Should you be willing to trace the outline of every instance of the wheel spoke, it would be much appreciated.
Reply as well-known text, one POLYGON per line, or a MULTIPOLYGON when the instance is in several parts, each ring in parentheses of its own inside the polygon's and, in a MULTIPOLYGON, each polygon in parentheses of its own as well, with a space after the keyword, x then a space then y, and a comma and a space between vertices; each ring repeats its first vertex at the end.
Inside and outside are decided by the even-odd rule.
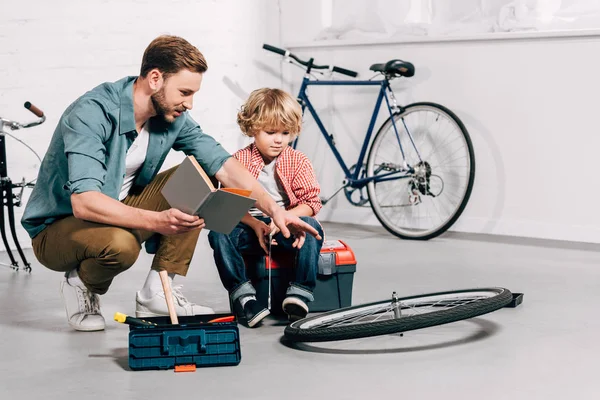
POLYGON ((406 162, 416 172, 408 172, 404 178, 368 184, 367 189, 373 210, 384 226, 391 232, 402 237, 433 237, 450 226, 462 210, 470 194, 474 170, 473 170, 470 140, 454 117, 434 105, 422 105, 408 106, 403 114, 394 116, 404 150, 404 160, 397 144, 396 134, 389 120, 380 130, 374 140, 369 153, 367 169, 367 175, 390 173, 384 168, 377 170, 381 166, 401 166, 406 162), (425 165, 430 168, 431 177, 427 178, 424 174, 425 165), (419 159, 416 150, 424 158, 419 159))

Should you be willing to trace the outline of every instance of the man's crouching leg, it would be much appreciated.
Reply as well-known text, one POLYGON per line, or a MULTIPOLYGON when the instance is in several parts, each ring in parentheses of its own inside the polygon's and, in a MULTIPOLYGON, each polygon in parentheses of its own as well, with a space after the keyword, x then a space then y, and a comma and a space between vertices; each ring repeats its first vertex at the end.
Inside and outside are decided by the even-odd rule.
POLYGON ((69 324, 75 329, 81 331, 96 331, 105 329, 105 322, 100 310, 99 295, 106 293, 114 277, 132 266, 138 258, 141 246, 135 235, 126 229, 79 220, 74 217, 67 217, 52 224, 34 238, 32 242, 35 255, 42 264, 50 269, 66 273, 59 287, 65 306, 69 324))
MULTIPOLYGON (((158 240, 157 248, 152 265, 142 289, 136 293, 136 317, 164 316, 169 315, 162 285, 158 271, 166 270, 169 274, 175 308, 178 315, 183 316, 214 313, 212 308, 195 304, 187 300, 181 290, 182 286, 173 286, 173 278, 177 275, 186 276, 200 233, 200 229, 178 234, 166 236, 140 230, 134 230, 141 244, 148 240, 158 240)), ((139 192, 131 193, 123 201, 124 205, 158 212, 170 209, 170 205, 161 194, 161 190, 177 167, 174 167, 158 174, 153 181, 139 192)))
POLYGON ((173 279, 176 275, 185 276, 189 268, 198 240, 201 231, 199 229, 180 234, 160 237, 157 251, 154 257, 150 272, 142 289, 136 293, 136 317, 144 318, 169 315, 165 296, 158 271, 164 270, 168 272, 176 315, 181 316, 187 316, 209 314, 215 313, 212 308, 191 302, 184 296, 181 290, 183 285, 173 285, 173 279))

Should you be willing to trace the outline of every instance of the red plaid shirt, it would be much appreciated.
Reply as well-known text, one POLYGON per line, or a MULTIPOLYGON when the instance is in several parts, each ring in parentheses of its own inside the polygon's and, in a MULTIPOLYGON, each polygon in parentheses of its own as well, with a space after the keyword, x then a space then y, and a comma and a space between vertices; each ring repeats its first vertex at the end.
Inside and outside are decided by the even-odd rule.
MULTIPOLYGON (((315 175, 312 165, 307 157, 302 153, 288 146, 287 146, 278 157, 276 163, 275 174, 284 189, 289 201, 286 209, 292 209, 301 204, 308 205, 313 211, 315 215, 321 210, 322 204, 319 198, 320 188, 315 175)), ((248 169, 253 176, 257 178, 265 165, 262 157, 256 146, 253 143, 248 146, 238 151, 232 155, 248 169)))

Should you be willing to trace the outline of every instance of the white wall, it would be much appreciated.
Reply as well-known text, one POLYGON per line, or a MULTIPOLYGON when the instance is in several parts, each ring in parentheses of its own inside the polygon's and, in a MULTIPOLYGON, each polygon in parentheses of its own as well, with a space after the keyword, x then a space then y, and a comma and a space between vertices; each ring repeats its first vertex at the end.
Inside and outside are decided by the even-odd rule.
MULTIPOLYGON (((476 180, 470 204, 452 230, 600 243, 600 216, 597 205, 600 189, 596 173, 600 166, 597 154, 600 144, 598 129, 598 97, 600 61, 597 50, 600 46, 600 37, 582 38, 553 38, 516 40, 433 42, 313 47, 309 45, 291 47, 295 54, 314 57, 316 63, 333 64, 358 71, 364 79, 372 76, 368 69, 371 63, 397 58, 405 59, 416 64, 416 74, 413 78, 395 81, 394 86, 401 102, 430 101, 441 103, 457 113, 466 125, 473 139, 477 168, 476 180)), ((372 110, 376 93, 370 89, 335 88, 313 88, 310 93, 331 125, 337 142, 346 158, 356 157, 372 110)), ((325 195, 333 193, 344 177, 311 118, 307 117, 306 127, 300 146, 314 162, 325 195)), ((334 221, 378 224, 370 210, 351 207, 341 194, 322 210, 321 219, 334 221)), ((296 92, 302 73, 298 69, 286 69, 286 83, 293 82, 296 92)))
MULTIPOLYGON (((81 1, 59 0, 33 0, 28 2, 4 1, 0 15, 0 117, 27 122, 36 118, 22 107, 25 101, 31 101, 45 112, 47 120, 42 126, 13 132, 43 156, 55 127, 63 111, 75 98, 102 82, 117 80, 126 75, 137 75, 144 50, 153 38, 164 33, 181 35, 201 50, 207 59, 209 67, 191 113, 207 133, 213 135, 230 151, 236 150, 245 143, 235 123, 236 111, 250 91, 262 86, 280 86, 279 69, 273 71, 261 64, 263 51, 261 47, 266 37, 276 40, 279 36, 278 4, 267 0, 249 2, 241 0, 223 2, 190 0, 172 0, 160 2, 151 0, 122 1, 116 0, 91 0, 81 1)), ((7 142, 8 172, 13 181, 35 178, 39 164, 35 156, 20 143, 8 137, 7 142)), ((18 222, 20 243, 25 247, 31 247, 29 238, 18 222)), ((182 155, 171 155, 166 166, 172 166, 181 159, 182 155)), ((17 221, 21 218, 23 207, 17 209, 17 221)))
MULTIPOLYGON (((394 81, 394 86, 404 104, 417 101, 429 101, 441 103, 457 113, 469 130, 475 147, 477 170, 474 190, 466 211, 451 230, 600 243, 600 214, 597 209, 600 185, 595 174, 600 164, 596 155, 600 144, 597 119, 600 58, 597 51, 600 44, 597 1, 556 0, 551 7, 542 1, 469 0, 448 8, 442 0, 374 1, 307 0, 301 3, 282 3, 281 24, 281 45, 304 57, 314 57, 316 63, 333 64, 359 71, 363 79, 373 76, 368 67, 373 63, 398 58, 413 62, 417 68, 415 78, 394 81), (434 18, 408 18, 408 14, 427 9, 434 18), (504 15, 500 6, 517 7, 514 14, 504 15), (540 18, 538 7, 553 8, 546 17, 540 18), (505 33, 500 31, 529 29, 533 32, 505 33), (505 18, 514 18, 512 29, 505 18), (560 32, 552 31, 561 27, 570 30, 560 32)), ((364 88, 311 88, 312 99, 318 103, 335 135, 338 146, 348 161, 357 156, 374 102, 375 93, 364 88)), ((308 117, 301 147, 314 160, 325 195, 333 193, 340 185, 343 175, 312 120, 308 117)), ((340 195, 322 211, 321 218, 326 220, 378 224, 370 209, 356 209, 340 195)), ((285 68, 286 84, 297 90, 302 73, 296 69, 285 68)))
MULTIPOLYGON (((476 182, 472 199, 454 230, 593 242, 600 243, 600 217, 596 205, 600 187, 594 173, 599 167, 596 154, 599 144, 597 117, 600 59, 597 55, 600 38, 587 38, 417 43, 294 48, 298 54, 360 71, 362 77, 370 77, 368 66, 372 63, 400 57, 416 64, 416 77, 393 84, 402 102, 435 101, 450 107, 466 123, 474 142, 477 161, 476 182)), ((124 1, 94 0, 84 2, 35 0, 28 2, 5 2, 0 17, 0 116, 23 121, 34 119, 21 105, 30 100, 45 111, 48 121, 39 127, 13 132, 43 156, 61 113, 73 99, 98 84, 137 73, 143 50, 154 37, 163 33, 180 34, 198 47, 205 55, 210 65, 191 115, 231 152, 245 144, 235 124, 235 112, 250 91, 263 85, 290 88, 301 79, 301 71, 282 66, 280 57, 261 51, 262 42, 281 46, 318 33, 322 23, 319 6, 327 1, 286 2, 237 0, 225 2, 182 0, 158 3, 151 0, 124 1)), ((369 89, 316 89, 310 91, 326 122, 331 124, 344 157, 356 156, 375 94, 369 89)), ((308 117, 300 146, 315 163, 325 196, 332 193, 342 181, 342 174, 308 117)), ((39 164, 35 156, 17 141, 7 138, 9 176, 15 181, 35 178, 39 164)), ((340 193, 319 215, 324 220, 378 224, 369 209, 352 208, 340 193)), ((18 223, 20 243, 29 248, 30 241, 18 223)), ((174 155, 167 160, 171 166, 182 156, 174 155)), ((21 218, 22 208, 18 208, 17 221, 21 218)))
POLYGON ((557 31, 568 32, 587 30, 597 30, 600 25, 600 2, 596 0, 462 0, 458 1, 438 0, 305 0, 301 2, 282 2, 283 36, 286 43, 304 41, 368 39, 390 39, 406 37, 454 36, 468 34, 487 34, 513 32, 527 32, 548 33, 557 31))

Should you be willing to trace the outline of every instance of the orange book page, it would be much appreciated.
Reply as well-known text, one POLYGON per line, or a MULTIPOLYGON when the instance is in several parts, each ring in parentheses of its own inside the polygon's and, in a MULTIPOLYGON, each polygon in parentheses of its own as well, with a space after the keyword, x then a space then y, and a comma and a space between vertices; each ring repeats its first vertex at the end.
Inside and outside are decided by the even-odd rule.
POLYGON ((220 190, 240 195, 245 197, 249 197, 252 191, 250 190, 241 189, 237 188, 221 188, 220 190))

